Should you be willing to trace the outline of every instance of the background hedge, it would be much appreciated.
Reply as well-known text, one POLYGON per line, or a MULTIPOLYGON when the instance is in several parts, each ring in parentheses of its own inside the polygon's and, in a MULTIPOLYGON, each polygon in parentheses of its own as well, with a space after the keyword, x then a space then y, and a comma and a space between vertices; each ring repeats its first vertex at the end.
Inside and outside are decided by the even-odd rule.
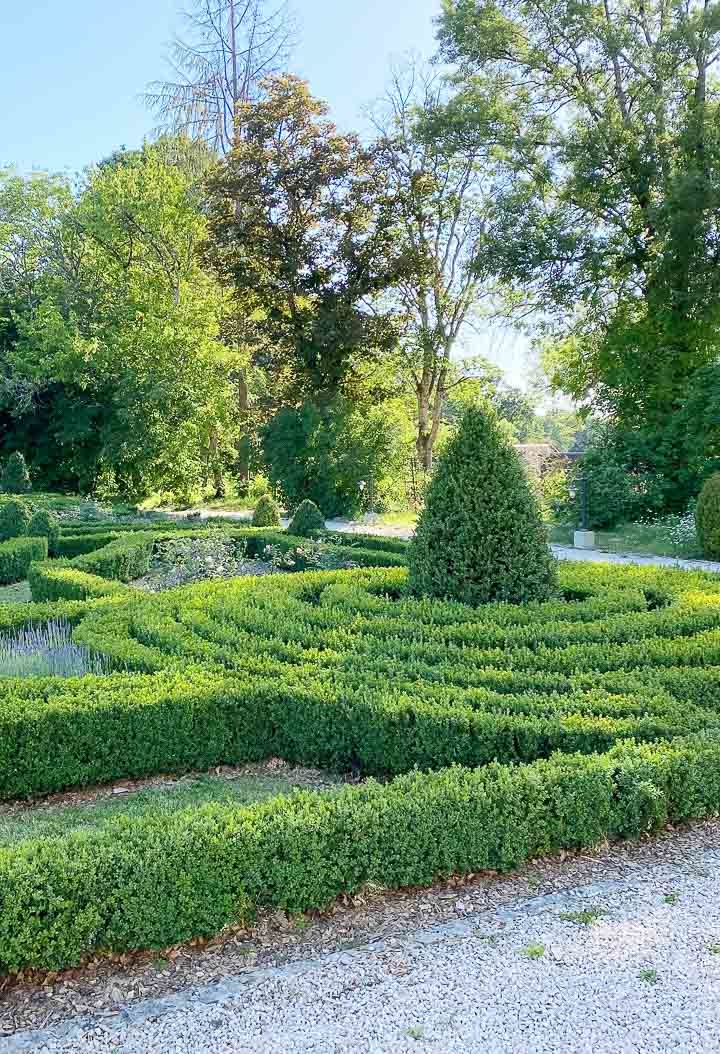
POLYGON ((27 576, 32 561, 46 559, 48 554, 48 538, 26 537, 19 537, 0 543, 0 585, 12 584, 24 580, 27 576))

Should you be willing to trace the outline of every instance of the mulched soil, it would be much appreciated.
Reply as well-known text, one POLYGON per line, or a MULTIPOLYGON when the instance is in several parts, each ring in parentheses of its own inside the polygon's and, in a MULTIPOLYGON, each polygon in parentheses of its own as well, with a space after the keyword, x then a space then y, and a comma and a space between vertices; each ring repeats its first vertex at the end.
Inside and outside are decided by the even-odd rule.
POLYGON ((631 879, 653 862, 686 864, 690 852, 720 846, 720 821, 712 820, 661 833, 649 838, 532 861, 512 874, 485 873, 435 884, 431 889, 395 891, 367 889, 357 897, 339 899, 328 911, 291 918, 283 912, 262 912, 251 928, 230 928, 211 941, 195 941, 160 952, 143 952, 95 958, 82 967, 57 973, 33 973, 0 980, 0 1036, 19 1030, 46 1027, 73 1014, 112 1016, 132 1001, 161 996, 238 973, 250 967, 279 965, 361 945, 373 937, 389 937, 479 911, 497 908, 517 898, 564 891, 601 878, 631 879))

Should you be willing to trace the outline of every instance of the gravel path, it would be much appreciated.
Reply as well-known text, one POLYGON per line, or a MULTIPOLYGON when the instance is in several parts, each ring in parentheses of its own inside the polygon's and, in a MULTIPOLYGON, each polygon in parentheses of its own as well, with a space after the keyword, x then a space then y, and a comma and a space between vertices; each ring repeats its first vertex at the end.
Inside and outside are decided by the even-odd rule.
POLYGON ((652 1054, 720 1051, 720 848, 715 844, 691 842, 682 854, 674 853, 613 878, 600 877, 569 891, 517 899, 490 911, 465 913, 460 899, 457 921, 415 930, 399 937, 382 937, 356 948, 275 968, 252 969, 208 986, 135 1005, 101 1023, 73 1019, 48 1033, 19 1034, 0 1045, 3 1053, 29 1050, 51 1054, 288 1054, 307 1051, 316 1054, 405 1054, 426 1049, 449 1054, 456 1052, 576 1052, 652 1054))

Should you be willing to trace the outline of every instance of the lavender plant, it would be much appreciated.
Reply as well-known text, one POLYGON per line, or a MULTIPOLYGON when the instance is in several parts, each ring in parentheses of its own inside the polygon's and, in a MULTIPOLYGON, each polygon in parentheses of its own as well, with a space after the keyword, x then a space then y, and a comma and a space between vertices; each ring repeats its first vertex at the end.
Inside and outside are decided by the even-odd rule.
POLYGON ((103 674, 108 672, 107 664, 102 657, 92 653, 86 648, 72 641, 72 626, 65 620, 58 619, 27 627, 10 636, 0 638, 0 676, 14 677, 47 676, 69 677, 90 674, 103 674))

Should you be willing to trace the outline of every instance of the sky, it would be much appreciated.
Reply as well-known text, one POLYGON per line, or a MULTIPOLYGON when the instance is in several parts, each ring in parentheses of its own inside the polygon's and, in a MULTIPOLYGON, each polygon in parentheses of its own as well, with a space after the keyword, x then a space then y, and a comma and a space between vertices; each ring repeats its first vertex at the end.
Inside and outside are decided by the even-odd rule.
MULTIPOLYGON (((3 44, 3 62, 0 66, 0 168, 11 164, 22 171, 77 172, 122 146, 134 147, 153 131, 154 119, 140 96, 149 83, 166 75, 167 42, 181 26, 181 0, 0 0, 0 38, 3 44)), ((329 102, 332 116, 342 129, 364 131, 364 108, 384 92, 391 63, 410 53, 430 57, 435 47, 434 19, 440 11, 440 0, 293 0, 300 32, 292 70, 309 80, 313 94, 329 102)), ((527 342, 497 331, 472 351, 484 351, 506 368, 513 383, 523 383, 527 342)))

